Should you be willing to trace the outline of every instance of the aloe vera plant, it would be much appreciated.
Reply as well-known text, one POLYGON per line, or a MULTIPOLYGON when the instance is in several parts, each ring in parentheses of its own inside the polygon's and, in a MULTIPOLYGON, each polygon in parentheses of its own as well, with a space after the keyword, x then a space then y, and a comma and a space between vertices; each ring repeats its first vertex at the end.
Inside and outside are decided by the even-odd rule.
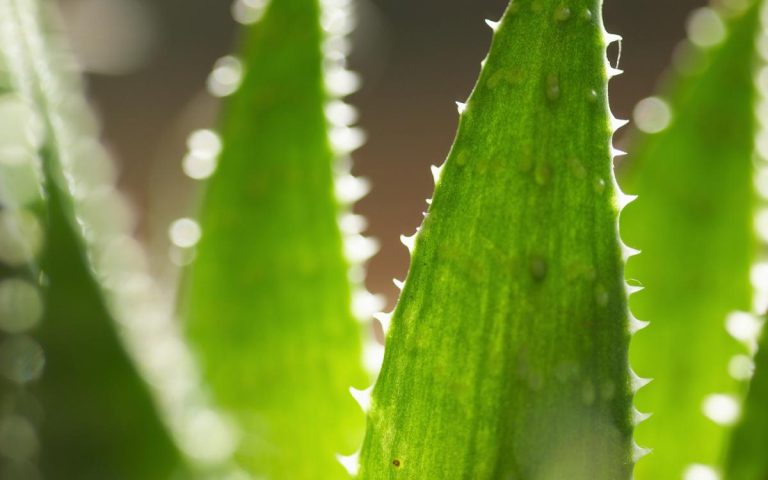
POLYGON ((386 329, 386 351, 382 368, 365 363, 365 321, 380 300, 361 288, 362 264, 375 250, 375 242, 361 235, 366 223, 349 208, 367 189, 366 181, 350 176, 350 152, 362 143, 354 109, 339 99, 356 88, 357 78, 344 68, 353 18, 351 0, 236 1, 234 16, 245 24, 241 56, 220 59, 208 83, 212 93, 225 98, 219 134, 205 130, 193 133, 184 169, 192 178, 205 179, 198 220, 180 219, 170 228, 176 254, 188 263, 178 302, 183 325, 176 324, 171 291, 151 277, 104 150, 98 145, 76 75, 68 74, 59 38, 48 29, 35 0, 0 0, 0 330, 0 394, 0 478, 111 478, 129 479, 382 478, 626 479, 755 480, 766 476, 766 353, 758 349, 755 374, 747 386, 768 289, 752 224, 762 170, 753 171, 753 149, 762 155, 754 106, 764 93, 752 80, 763 64, 762 2, 733 2, 697 12, 690 24, 692 42, 708 46, 686 65, 699 70, 675 78, 667 102, 655 97, 638 106, 636 118, 646 135, 635 136, 627 184, 643 198, 622 215, 622 237, 646 252, 629 263, 628 273, 649 287, 631 306, 654 326, 632 340, 632 365, 658 381, 639 395, 638 404, 656 417, 638 428, 637 441, 655 453, 634 465, 648 451, 633 444, 634 427, 647 417, 632 407, 634 393, 647 382, 630 370, 629 338, 644 325, 628 311, 628 297, 636 288, 625 283, 624 264, 636 252, 619 238, 619 213, 630 201, 614 181, 612 136, 625 123, 614 118, 608 104, 608 80, 620 72, 607 60, 606 47, 620 38, 604 32, 601 0, 513 0, 493 29, 492 45, 469 101, 459 105, 459 130, 444 167, 433 167, 436 189, 417 235, 402 238, 413 259, 395 311, 375 315, 386 329))

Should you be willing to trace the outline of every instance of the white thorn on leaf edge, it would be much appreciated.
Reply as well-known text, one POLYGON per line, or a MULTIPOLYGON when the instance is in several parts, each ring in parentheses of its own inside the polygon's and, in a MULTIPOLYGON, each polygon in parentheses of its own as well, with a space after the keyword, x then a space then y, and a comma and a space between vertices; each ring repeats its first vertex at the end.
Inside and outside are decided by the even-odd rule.
POLYGON ((629 195, 621 193, 620 192, 617 196, 617 200, 619 208, 619 209, 623 209, 638 198, 637 195, 629 195))
POLYGON ((443 167, 444 166, 438 166, 432 165, 430 167, 434 182, 436 184, 438 183, 443 167))
POLYGON ((615 42, 624 40, 623 39, 621 35, 604 32, 604 39, 606 43, 606 45, 609 45, 615 42))
POLYGON ((641 412, 634 407, 632 407, 633 424, 636 426, 643 422, 652 416, 652 414, 650 413, 645 413, 641 412))
POLYGON ((626 291, 628 296, 641 291, 644 290, 645 287, 641 285, 633 285, 626 283, 625 286, 626 291))
POLYGON ((634 371, 630 369, 630 379, 632 391, 635 392, 647 385, 652 381, 652 379, 639 377, 634 371))
POLYGON ((388 331, 391 321, 393 313, 378 312, 373 314, 373 316, 376 320, 380 322, 381 326, 385 334, 388 331))
POLYGON ((363 412, 367 414, 370 410, 372 400, 371 397, 373 386, 372 384, 371 386, 363 390, 360 390, 353 387, 348 388, 351 395, 359 405, 363 412))
POLYGON ((401 235, 400 238, 401 243, 408 249, 410 253, 412 253, 414 249, 416 237, 416 234, 414 234, 410 236, 405 235, 401 235))
POLYGON ((637 249, 628 246, 621 242, 621 248, 623 260, 626 262, 629 258, 633 257, 641 253, 641 251, 637 249))
POLYGON ((620 75, 624 73, 623 70, 617 69, 611 66, 609 66, 607 70, 608 70, 608 76, 609 78, 613 78, 620 75))
POLYGON ((629 120, 623 119, 618 119, 611 115, 610 118, 610 122, 612 131, 615 132, 625 126, 629 123, 629 120))
POLYGON ((489 19, 486 19, 485 22, 494 32, 497 31, 500 24, 500 21, 493 21, 489 19))
POLYGON ((632 451, 632 458, 635 463, 653 451, 649 448, 644 448, 639 446, 633 442, 632 451))
POLYGON ((614 159, 615 158, 627 155, 627 152, 611 147, 611 155, 614 159))
POLYGON ((346 456, 339 454, 335 455, 337 460, 351 476, 355 476, 358 474, 360 467, 360 451, 359 451, 352 454, 353 455, 346 456))
POLYGON ((395 278, 393 281, 394 285, 400 290, 402 290, 404 286, 404 282, 395 278))
POLYGON ((466 108, 466 103, 457 101, 455 102, 459 114, 463 114, 465 112, 466 108))
POLYGON ((634 334, 643 329, 647 327, 651 323, 646 321, 642 321, 638 319, 633 316, 630 316, 629 325, 630 334, 634 334))

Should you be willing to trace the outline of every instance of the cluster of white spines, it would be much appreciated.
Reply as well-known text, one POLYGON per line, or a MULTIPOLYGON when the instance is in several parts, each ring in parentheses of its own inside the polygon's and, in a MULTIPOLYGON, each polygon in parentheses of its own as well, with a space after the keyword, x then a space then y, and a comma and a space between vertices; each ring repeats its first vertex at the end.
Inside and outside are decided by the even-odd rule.
MULTIPOLYGON (((344 240, 344 252, 349 264, 349 278, 352 288, 352 313, 368 329, 363 349, 363 364, 371 374, 378 373, 383 355, 383 348, 370 333, 370 321, 386 303, 382 296, 367 291, 363 284, 365 276, 365 263, 379 251, 379 242, 362 234, 368 226, 365 218, 352 212, 354 204, 370 192, 370 183, 367 179, 355 176, 351 172, 352 164, 351 153, 361 147, 367 139, 363 130, 353 125, 359 120, 356 108, 344 102, 343 97, 353 93, 361 87, 361 80, 358 74, 347 69, 347 57, 350 52, 351 44, 348 36, 354 28, 356 23, 353 0, 321 0, 321 26, 324 33, 323 48, 324 55, 323 70, 328 99, 324 110, 329 132, 329 142, 336 157, 334 169, 335 196, 340 205, 339 224, 344 240)), ((366 414, 370 407, 372 386, 362 391, 350 386, 350 393, 366 414)), ((360 451, 347 456, 337 455, 338 462, 353 476, 358 473, 360 451)))
POLYGON ((45 43, 35 2, 16 2, 18 17, 31 61, 28 73, 30 85, 38 84, 40 92, 23 92, 29 102, 40 100, 50 126, 48 133, 57 156, 64 188, 72 198, 74 219, 85 243, 89 264, 104 291, 110 309, 117 322, 117 330, 139 369, 154 391, 154 397, 182 451, 203 468, 239 472, 230 462, 237 443, 237 434, 224 415, 211 406, 207 393, 203 391, 197 366, 182 337, 174 314, 170 295, 151 277, 145 252, 140 244, 132 237, 133 211, 115 187, 115 171, 107 154, 94 138, 95 120, 81 96, 82 88, 77 74, 70 71, 60 59, 67 56, 52 54, 53 42, 45 43))
MULTIPOLYGON (((609 145, 611 154, 612 163, 610 171, 610 176, 616 200, 616 206, 619 213, 637 198, 635 195, 628 195, 623 192, 616 179, 613 165, 616 159, 627 154, 613 146, 613 138, 617 131, 628 124, 628 120, 617 119, 608 106, 609 126, 612 133, 612 138, 609 145)), ((622 36, 608 33, 600 21, 605 46, 618 42, 619 48, 615 66, 611 65, 606 48, 606 54, 604 58, 605 69, 609 80, 623 73, 619 68, 619 64, 622 36)), ((616 230, 624 265, 632 257, 642 252, 625 244, 621 238, 617 217, 616 230)), ((627 305, 628 326, 629 331, 632 335, 648 326, 648 322, 637 319, 627 305)), ((653 380, 640 377, 630 368, 629 373, 631 390, 633 395, 653 380)), ((635 463, 651 452, 651 449, 641 447, 633 441, 632 459, 635 463)), ((648 413, 643 413, 632 407, 632 419, 635 426, 648 419, 652 415, 648 413)), ((625 281, 625 287, 627 302, 631 295, 642 290, 643 286, 633 285, 625 281)))

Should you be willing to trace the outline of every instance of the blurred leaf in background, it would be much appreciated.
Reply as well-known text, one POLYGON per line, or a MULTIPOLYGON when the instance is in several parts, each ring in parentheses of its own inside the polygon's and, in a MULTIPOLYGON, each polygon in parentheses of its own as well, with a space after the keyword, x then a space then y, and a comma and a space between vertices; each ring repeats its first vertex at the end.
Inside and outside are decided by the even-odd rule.
POLYGON ((29 0, 1 0, 0 5, 0 51, 2 55, 3 91, 0 97, 3 131, 22 134, 4 138, 0 154, 3 227, 10 227, 25 249, 18 250, 13 236, 2 236, 2 261, 11 268, 23 257, 40 276, 26 278, 28 289, 8 289, 9 282, 18 281, 18 272, 4 268, 0 287, 1 309, 12 309, 14 326, 6 329, 0 348, 0 364, 3 376, 2 416, 0 420, 0 452, 3 456, 2 479, 38 479, 38 470, 48 479, 166 479, 181 468, 182 459, 156 409, 148 389, 123 349, 112 315, 107 311, 104 290, 98 287, 94 278, 95 265, 130 257, 130 249, 116 248, 120 230, 131 222, 112 184, 114 171, 90 132, 92 118, 86 109, 77 78, 69 72, 60 38, 44 28, 39 9, 50 5, 29 0), (86 245, 99 247, 86 251, 86 245))
MULTIPOLYGON (((338 225, 343 209, 338 198, 353 200, 365 191, 365 183, 351 176, 340 176, 334 188, 334 173, 345 165, 335 165, 334 147, 354 148, 360 133, 344 126, 330 129, 327 117, 354 117, 352 108, 333 100, 332 95, 348 93, 357 79, 341 67, 345 46, 342 36, 352 25, 347 2, 320 2, 316 0, 274 0, 258 11, 237 12, 240 19, 252 24, 247 28, 242 60, 230 56, 218 61, 208 85, 213 94, 232 95, 225 102, 221 133, 223 149, 203 196, 200 217, 201 235, 182 298, 188 336, 199 355, 205 380, 209 382, 219 405, 232 414, 244 434, 236 457, 251 473, 275 479, 348 478, 336 455, 351 453, 361 446, 364 418, 348 389, 366 387, 370 380, 362 367, 361 326, 351 313, 350 261, 366 259, 374 250, 371 241, 355 233, 345 242, 338 225), (228 82, 229 75, 243 70, 242 81, 228 82)), ((348 228, 359 230, 360 218, 346 217, 348 228)))
POLYGON ((639 279, 648 289, 632 300, 632 311, 652 323, 632 342, 631 363, 640 375, 653 377, 655 382, 639 393, 636 404, 641 410, 653 413, 653 418, 637 428, 637 442, 653 448, 654 453, 638 464, 635 479, 679 478, 702 471, 714 472, 721 459, 728 426, 734 422, 748 376, 738 364, 749 363, 748 351, 732 337, 743 340, 743 326, 753 323, 750 268, 757 254, 752 222, 755 203, 753 184, 753 148, 756 129, 754 110, 757 98, 754 82, 760 2, 746 2, 746 8, 704 8, 693 12, 688 24, 687 54, 678 56, 677 69, 662 90, 663 96, 641 100, 635 111, 636 126, 644 132, 634 137, 631 160, 624 184, 640 197, 622 216, 623 239, 644 253, 628 262, 627 277, 639 279))

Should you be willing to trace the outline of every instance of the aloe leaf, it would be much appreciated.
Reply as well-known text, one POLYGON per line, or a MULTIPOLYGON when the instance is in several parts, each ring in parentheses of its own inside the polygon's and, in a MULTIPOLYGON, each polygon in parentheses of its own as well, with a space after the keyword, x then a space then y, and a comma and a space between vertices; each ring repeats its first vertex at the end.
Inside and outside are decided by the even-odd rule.
POLYGON ((694 14, 690 24, 693 41, 715 43, 719 33, 729 32, 723 43, 690 54, 684 70, 676 73, 661 98, 644 101, 638 108, 636 118, 650 133, 636 137, 627 181, 631 191, 639 194, 640 200, 628 208, 623 218, 622 231, 626 240, 644 253, 629 262, 627 274, 647 284, 647 291, 633 299, 632 309, 639 317, 650 320, 652 325, 633 341, 630 360, 640 374, 655 377, 654 383, 637 395, 638 408, 653 413, 653 418, 638 428, 636 440, 655 452, 637 465, 636 479, 679 478, 699 472, 714 472, 722 456, 723 443, 743 389, 743 381, 729 373, 729 363, 738 362, 748 351, 726 332, 726 321, 733 332, 752 309, 751 265, 756 254, 756 241, 752 226, 754 205, 752 153, 756 128, 753 111, 756 101, 753 70, 759 25, 757 2, 744 11, 703 9, 694 14), (696 22, 707 24, 704 32, 696 32, 696 22), (715 37, 703 35, 706 31, 715 32, 715 37))
POLYGON ((603 31, 600 2, 515 1, 510 4, 499 23, 489 22, 494 31, 492 46, 477 84, 461 114, 457 137, 445 165, 438 171, 435 195, 415 242, 410 270, 387 335, 384 363, 374 390, 361 462, 361 479, 397 478, 630 479, 633 463, 631 399, 634 385, 627 360, 630 327, 621 246, 617 231, 618 210, 627 199, 617 190, 612 172, 611 134, 621 123, 614 122, 608 108, 607 81, 616 72, 606 62, 606 43, 617 39, 603 31))
MULTIPOLYGON (((319 0, 274 0, 257 16, 261 18, 247 29, 242 60, 244 74, 239 88, 225 103, 221 129, 222 149, 217 168, 206 186, 199 219, 202 235, 196 247, 196 258, 190 267, 183 301, 187 319, 186 328, 218 405, 230 413, 244 434, 236 456, 249 473, 275 479, 346 478, 347 474, 335 454, 349 454, 360 445, 365 420, 349 393, 350 386, 363 387, 368 379, 361 362, 361 327, 350 310, 351 290, 343 240, 337 218, 343 209, 334 194, 334 152, 328 138, 333 132, 338 143, 349 146, 354 129, 331 130, 323 112, 333 90, 345 89, 353 78, 320 49, 338 49, 339 37, 325 37, 320 20, 331 31, 336 24, 342 33, 349 21, 345 2, 326 2, 322 9, 319 0)), ((355 193, 363 184, 349 176, 339 180, 340 193, 355 193)), ((353 257, 370 245, 359 235, 348 246, 353 257)))
POLYGON ((181 457, 158 413, 148 390, 123 348, 113 309, 108 311, 108 282, 136 285, 137 277, 108 277, 121 274, 117 264, 135 259, 132 241, 123 233, 128 214, 113 186, 112 167, 90 131, 93 120, 84 103, 76 75, 72 75, 58 37, 45 28, 40 9, 51 5, 27 0, 1 0, 0 5, 0 55, 2 59, 3 89, 0 99, 4 138, 0 164, 0 189, 3 218, 15 217, 17 238, 3 236, 1 256, 6 265, 16 246, 27 247, 28 274, 43 273, 38 278, 27 277, 27 286, 38 284, 36 295, 20 295, 18 291, 4 294, 16 322, 35 308, 35 322, 24 329, 7 330, 0 347, 3 378, 2 445, 2 478, 36 478, 38 468, 47 479, 89 479, 118 478, 167 479, 182 467, 181 457))

